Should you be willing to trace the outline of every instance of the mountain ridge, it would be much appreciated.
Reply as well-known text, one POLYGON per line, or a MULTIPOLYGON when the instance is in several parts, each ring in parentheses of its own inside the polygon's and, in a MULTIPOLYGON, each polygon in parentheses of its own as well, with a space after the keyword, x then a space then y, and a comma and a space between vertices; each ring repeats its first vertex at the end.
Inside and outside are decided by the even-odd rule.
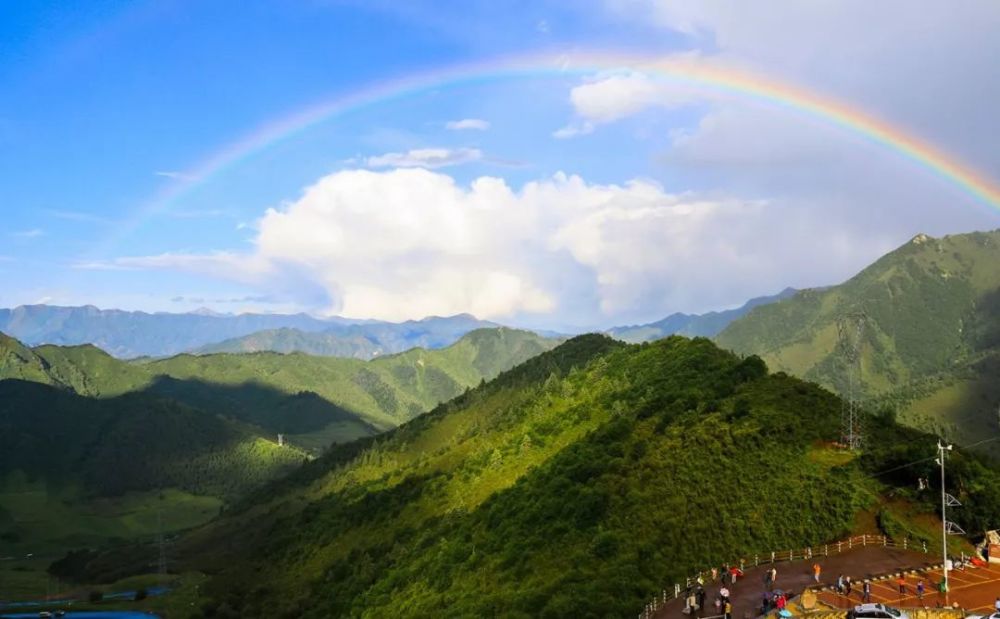
POLYGON ((876 405, 896 409, 904 421, 963 443, 998 433, 995 412, 1000 404, 1000 387, 990 386, 994 363, 989 360, 1000 358, 1000 230, 933 237, 921 233, 878 259, 839 285, 802 291, 787 300, 753 309, 716 336, 718 344, 742 354, 760 354, 772 367, 818 382, 843 394, 847 387, 846 366, 838 349, 837 318, 854 311, 866 314, 861 351, 863 395, 876 405))

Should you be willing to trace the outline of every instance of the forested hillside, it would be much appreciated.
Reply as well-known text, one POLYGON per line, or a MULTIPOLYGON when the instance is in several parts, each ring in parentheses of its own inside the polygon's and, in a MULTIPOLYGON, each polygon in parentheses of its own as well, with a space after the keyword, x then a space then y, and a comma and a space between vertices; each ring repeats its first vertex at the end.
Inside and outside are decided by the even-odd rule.
POLYGON ((92 346, 27 348, 13 339, 0 335, 0 378, 19 378, 66 388, 86 397, 111 397, 139 391, 160 396, 215 414, 221 414, 255 426, 263 435, 287 434, 292 442, 317 453, 331 443, 366 436, 399 424, 559 343, 528 332, 502 328, 473 331, 448 348, 433 350, 418 349, 369 361, 279 353, 181 355, 163 360, 123 362, 92 346))
POLYGON ((949 236, 937 239, 921 235, 885 256, 843 284, 820 290, 803 290, 790 299, 753 309, 747 316, 734 322, 716 338, 720 345, 743 354, 760 354, 771 366, 842 391, 846 382, 846 367, 838 351, 837 317, 850 312, 864 312, 867 316, 861 350, 863 386, 868 397, 899 410, 900 418, 911 425, 946 435, 962 443, 999 434, 1000 383, 995 374, 1000 360, 1000 231, 949 236))
POLYGON ((177 517, 166 525, 172 528, 196 525, 270 480, 282 476, 333 443, 371 435, 399 424, 557 344, 528 332, 495 328, 472 332, 450 347, 431 351, 417 349, 371 361, 262 353, 246 355, 184 355, 160 361, 123 362, 92 346, 30 348, 0 333, 0 536, 31 546, 43 540, 57 545, 128 536, 129 528, 148 533, 160 510, 173 509, 177 517), (136 514, 142 514, 143 527, 132 527, 136 514), (290 445, 277 445, 279 432, 290 445))
MULTIPOLYGON (((779 373, 770 375, 760 358, 739 358, 702 339, 669 338, 652 344, 626 346, 600 336, 582 336, 547 352, 384 436, 340 447, 257 496, 240 510, 186 538, 182 546, 190 565, 216 572, 205 615, 257 617, 503 616, 512 617, 627 616, 640 608, 647 595, 703 566, 765 549, 820 543, 847 533, 861 509, 876 508, 883 482, 909 485, 921 471, 903 470, 882 481, 866 475, 926 455, 934 439, 902 430, 888 418, 879 418, 871 430, 886 441, 858 460, 827 446, 838 434, 840 401, 822 388, 779 373)), ((962 515, 971 531, 1000 516, 1000 478, 963 454, 956 454, 955 475, 964 498, 978 508, 962 515)))

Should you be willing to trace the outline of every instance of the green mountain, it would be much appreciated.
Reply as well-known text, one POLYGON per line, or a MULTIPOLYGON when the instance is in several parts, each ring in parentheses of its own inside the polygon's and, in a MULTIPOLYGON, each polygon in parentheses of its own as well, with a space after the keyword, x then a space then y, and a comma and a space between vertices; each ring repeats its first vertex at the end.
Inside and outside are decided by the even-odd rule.
POLYGON ((351 357, 361 359, 371 359, 381 355, 397 353, 416 347, 434 349, 450 345, 467 333, 477 329, 499 327, 496 323, 479 320, 467 313, 448 317, 433 317, 396 323, 372 321, 359 324, 330 327, 320 332, 291 328, 265 330, 203 346, 191 351, 197 354, 255 352, 269 351, 283 353, 301 352, 309 355, 322 356, 351 357))
POLYGON ((259 433, 270 436, 283 432, 293 444, 317 453, 331 443, 369 435, 396 426, 523 361, 555 346, 559 341, 542 338, 530 332, 501 328, 474 330, 449 347, 435 350, 416 349, 366 362, 358 359, 315 357, 297 353, 289 355, 268 352, 249 354, 182 355, 162 360, 123 362, 92 346, 27 348, 12 338, 0 335, 0 378, 18 378, 60 387, 83 396, 105 398, 141 391, 254 426, 259 433))
POLYGON ((676 334, 691 337, 714 337, 733 321, 745 315, 753 308, 775 302, 793 296, 797 291, 791 288, 786 288, 777 294, 755 298, 734 309, 708 312, 704 314, 675 313, 655 322, 639 325, 615 327, 607 331, 608 335, 625 342, 636 343, 652 341, 676 334))
POLYGON ((362 334, 346 334, 323 332, 308 332, 292 328, 281 328, 259 331, 251 334, 206 345, 191 351, 195 354, 242 353, 270 351, 285 354, 296 352, 317 356, 328 356, 370 359, 385 352, 378 343, 362 334))
POLYGON ((161 361, 123 362, 92 346, 30 348, 0 333, 0 539, 35 549, 101 543, 109 538, 153 535, 164 512, 167 530, 197 525, 268 481, 280 477, 335 442, 369 436, 398 425, 558 343, 523 331, 495 328, 471 332, 450 347, 431 351, 417 349, 371 361, 262 353, 243 355, 183 355, 161 361), (278 447, 278 433, 283 433, 292 446, 278 447))
MULTIPOLYGON (((279 617, 512 617, 631 616, 651 594, 707 565, 771 549, 821 543, 848 533, 861 513, 879 513, 879 522, 894 522, 878 497, 893 483, 896 500, 915 495, 916 475, 932 477, 929 459, 911 468, 897 466, 927 457, 934 439, 897 426, 890 418, 876 418, 871 431, 881 439, 861 459, 828 446, 838 433, 840 401, 824 389, 780 373, 771 375, 758 357, 740 358, 703 339, 673 337, 650 344, 628 346, 594 334, 575 338, 385 435, 338 447, 177 544, 187 568, 200 568, 216 575, 202 588, 204 616, 279 617)), ((1000 515, 1000 477, 973 457, 957 451, 948 469, 964 503, 976 507, 959 515, 968 530, 977 530, 1000 515)))
POLYGON ((306 454, 263 440, 250 429, 219 416, 206 414, 170 400, 138 392, 104 399, 82 397, 64 389, 22 380, 1 380, 0 385, 0 472, 7 475, 15 471, 52 486, 80 484, 88 496, 116 496, 131 492, 170 487, 231 500, 303 463, 306 454))
POLYGON ((740 353, 761 355, 769 365, 844 392, 847 382, 846 366, 838 348, 837 317, 853 312, 863 312, 867 317, 861 344, 862 382, 866 395, 898 409, 902 421, 967 443, 999 433, 1000 381, 996 381, 1000 353, 1000 230, 933 238, 921 235, 883 257, 843 284, 820 290, 805 290, 784 301, 756 308, 718 334, 718 344, 740 353))

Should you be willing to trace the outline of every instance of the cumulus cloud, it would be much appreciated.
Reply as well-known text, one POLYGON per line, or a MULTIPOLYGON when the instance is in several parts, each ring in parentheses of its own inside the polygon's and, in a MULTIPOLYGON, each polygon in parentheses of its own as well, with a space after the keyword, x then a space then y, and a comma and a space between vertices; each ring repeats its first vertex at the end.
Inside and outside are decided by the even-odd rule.
POLYGON ((368 167, 376 168, 401 167, 412 167, 435 168, 464 164, 483 159, 483 154, 479 149, 471 148, 459 148, 455 149, 441 148, 424 148, 422 149, 414 149, 404 152, 393 152, 366 158, 365 162, 368 167))
POLYGON ((471 118, 467 118, 465 119, 450 121, 445 124, 446 129, 455 131, 468 130, 475 130, 484 131, 489 129, 491 125, 489 121, 481 119, 471 118))
POLYGON ((502 178, 483 176, 463 185, 447 174, 418 168, 385 171, 343 170, 320 179, 293 202, 268 210, 257 223, 252 253, 178 254, 121 258, 111 264, 124 268, 183 270, 246 283, 271 294, 292 280, 321 292, 325 305, 311 309, 350 316, 393 320, 468 312, 491 319, 557 314, 566 322, 602 323, 655 318, 668 309, 704 310, 786 285, 790 268, 825 250, 828 263, 836 263, 844 257, 834 244, 836 221, 818 226, 778 204, 722 196, 670 193, 653 181, 637 179, 621 184, 596 184, 562 173, 514 187, 502 178), (780 222, 795 241, 780 249, 761 243, 761 238, 780 222))

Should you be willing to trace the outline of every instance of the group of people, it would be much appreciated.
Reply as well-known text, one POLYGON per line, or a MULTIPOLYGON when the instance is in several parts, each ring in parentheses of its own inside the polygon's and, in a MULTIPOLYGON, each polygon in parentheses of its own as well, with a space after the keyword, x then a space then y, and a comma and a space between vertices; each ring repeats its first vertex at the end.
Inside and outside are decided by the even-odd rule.
MULTIPOLYGON (((720 615, 727 619, 732 619, 733 608, 730 598, 730 587, 734 586, 738 580, 743 577, 744 573, 738 566, 723 565, 722 568, 711 568, 710 575, 712 582, 718 582, 721 578, 721 584, 719 592, 714 602, 715 606, 715 615, 720 615)), ((699 574, 696 580, 696 586, 689 586, 685 593, 685 604, 684 613, 695 616, 702 616, 705 607, 706 591, 704 587, 705 579, 703 574, 699 574)))
MULTIPOLYGON (((838 593, 847 597, 851 596, 854 589, 854 582, 851 577, 840 574, 837 579, 835 588, 838 593)), ((871 603, 871 580, 865 579, 862 583, 860 596, 863 603, 871 603)), ((814 569, 816 577, 816 582, 819 583, 819 566, 815 564, 814 569)))

